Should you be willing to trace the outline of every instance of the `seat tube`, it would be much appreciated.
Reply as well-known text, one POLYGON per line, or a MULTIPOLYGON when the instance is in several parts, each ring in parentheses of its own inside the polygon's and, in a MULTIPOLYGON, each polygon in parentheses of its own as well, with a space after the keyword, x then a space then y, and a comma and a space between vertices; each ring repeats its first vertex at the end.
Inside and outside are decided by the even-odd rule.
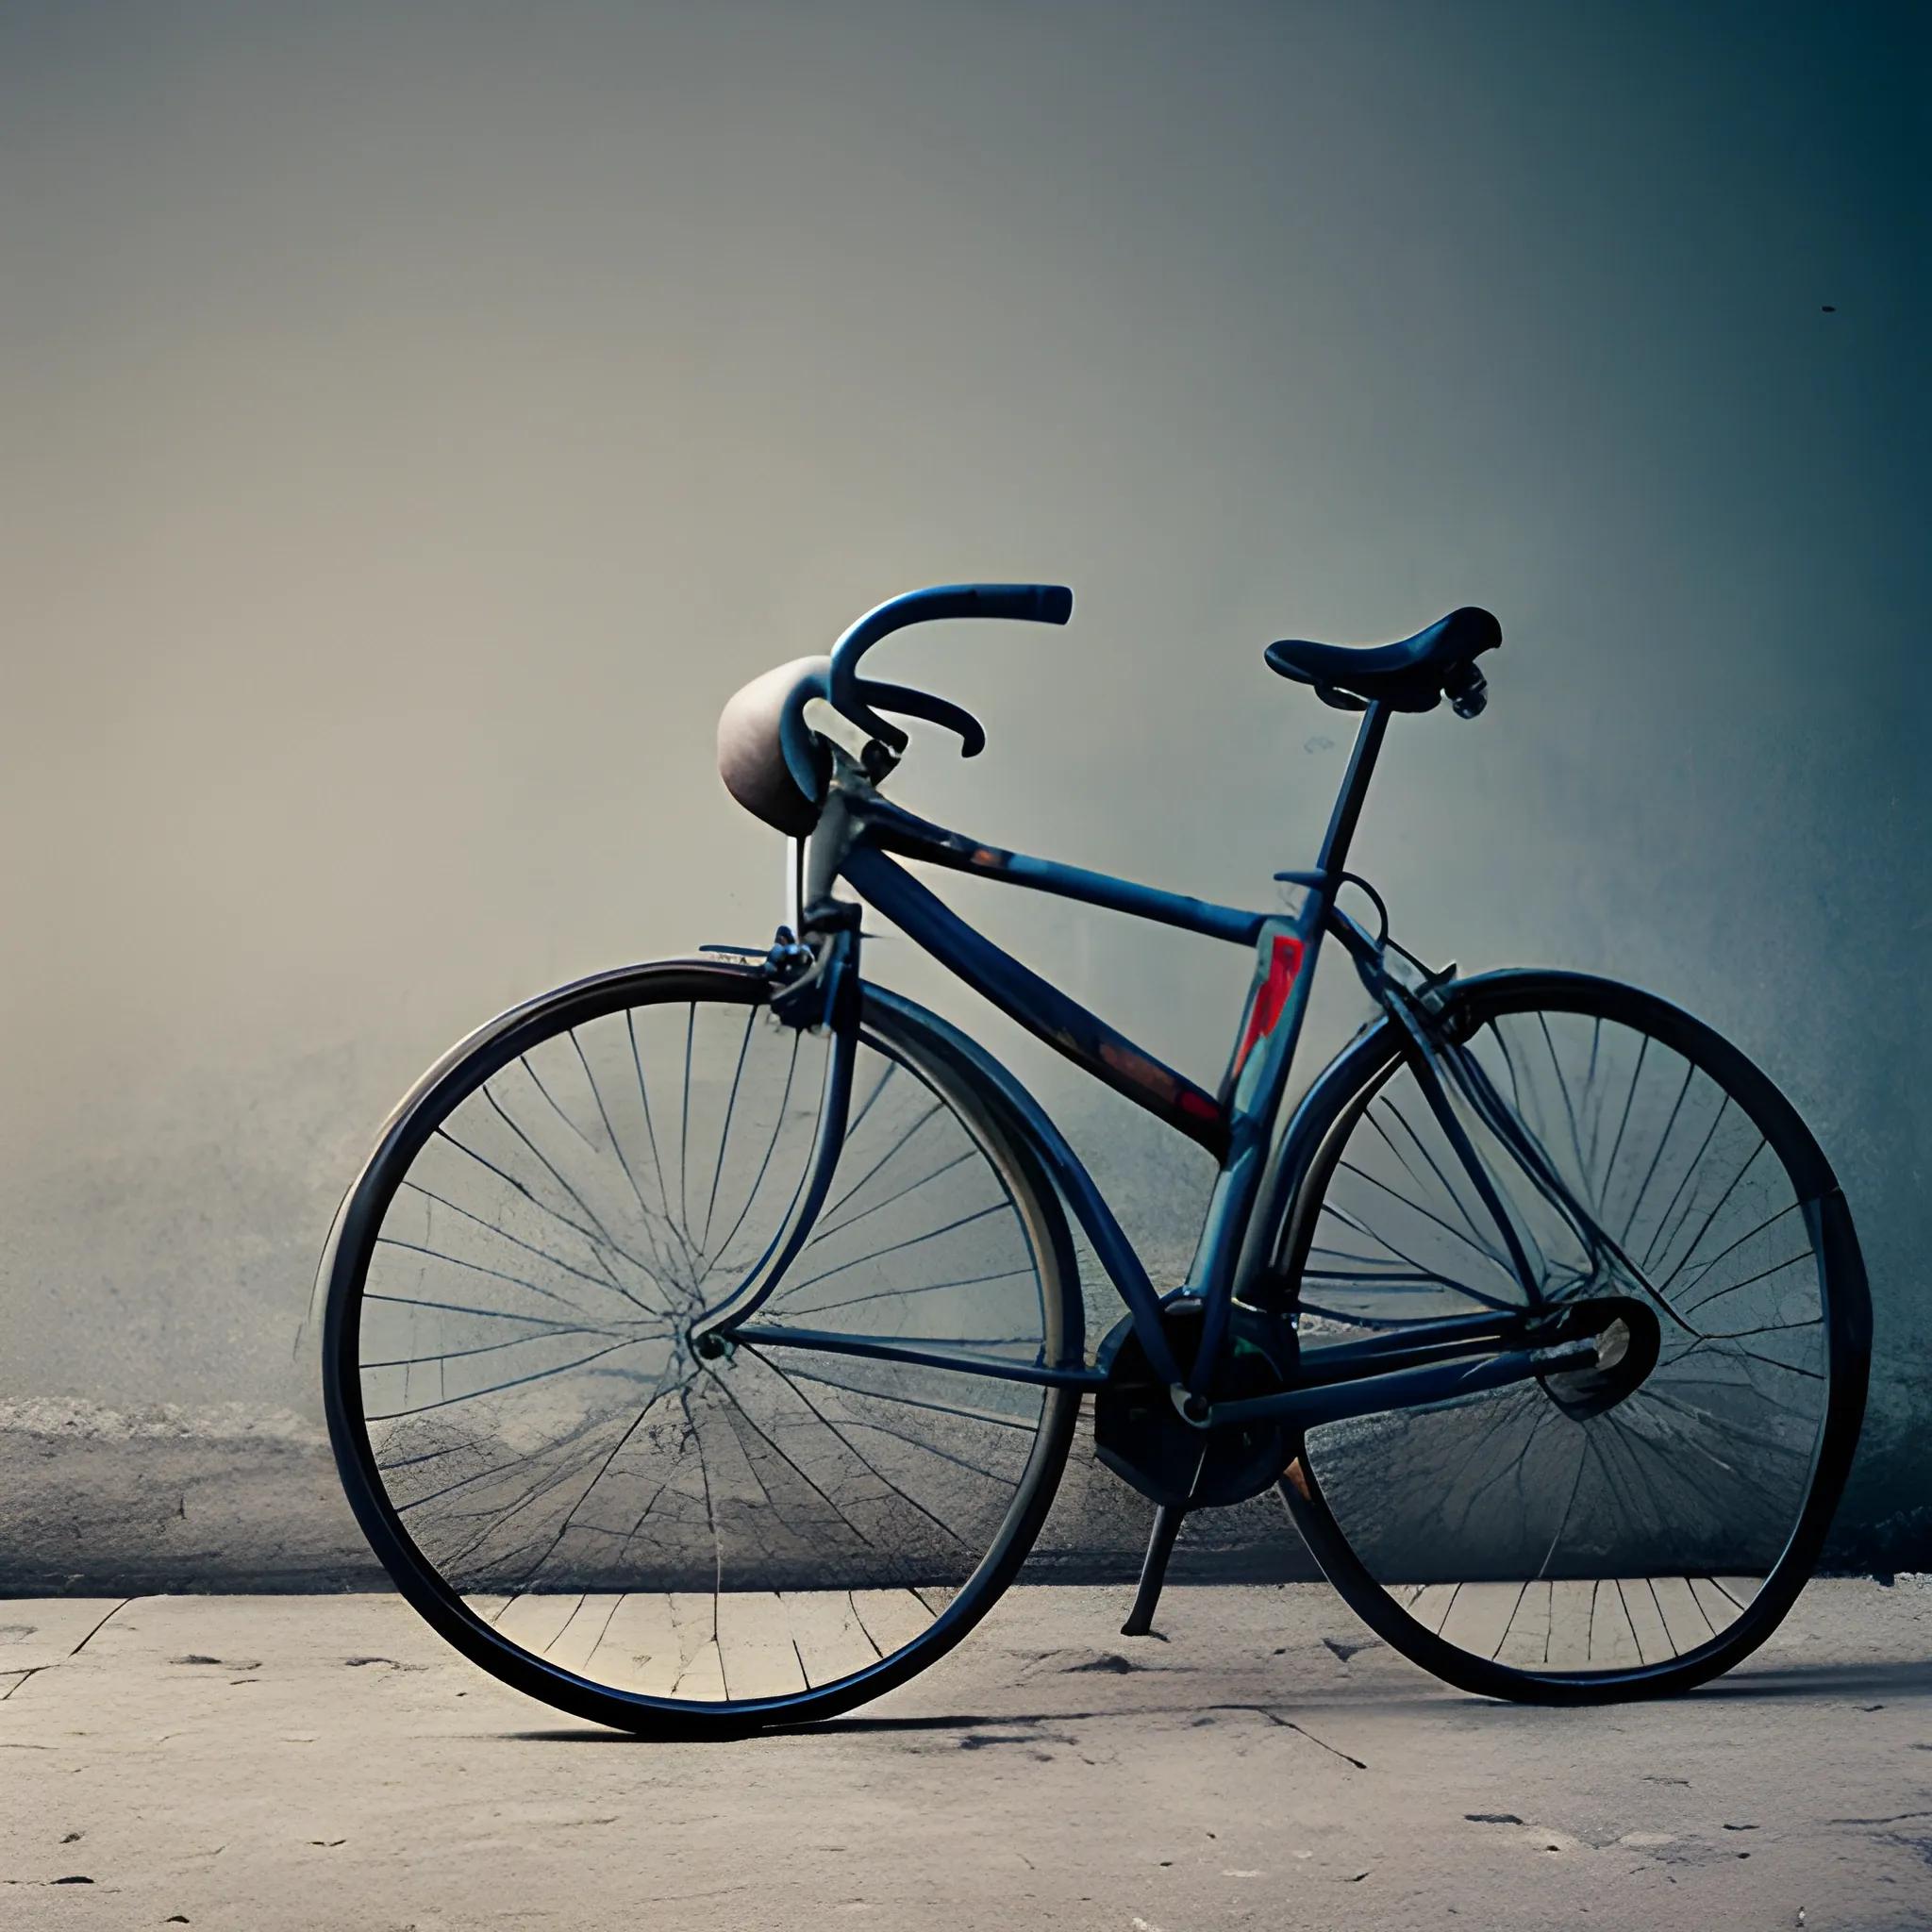
POLYGON ((1346 773, 1335 804, 1317 862, 1317 869, 1328 876, 1330 893, 1345 864, 1388 724, 1388 707, 1378 700, 1368 705, 1358 728, 1346 773))
POLYGON ((1208 1304, 1201 1343, 1188 1384, 1195 1397, 1207 1394, 1227 1329, 1237 1265, 1261 1188, 1274 1118, 1298 1041, 1328 908, 1333 904, 1388 725, 1388 707, 1373 701, 1364 712, 1317 860, 1321 882, 1310 887, 1296 919, 1265 927, 1260 943, 1265 951, 1283 937, 1299 948, 1291 986, 1277 1022, 1257 1043, 1250 1065, 1236 1063, 1227 1100, 1232 1136, 1229 1158, 1218 1177, 1189 1279, 1208 1304))
POLYGON ((1190 1285, 1207 1303, 1202 1339, 1188 1383, 1192 1395, 1207 1395, 1227 1325, 1240 1258, 1265 1174, 1274 1122, 1301 1031, 1317 960, 1329 893, 1320 887, 1310 889, 1294 917, 1268 921, 1257 943, 1257 969, 1224 1091, 1230 1128, 1230 1151, 1214 1188, 1190 1274, 1190 1285), (1272 992, 1276 1004, 1270 1014, 1258 1009, 1272 992))

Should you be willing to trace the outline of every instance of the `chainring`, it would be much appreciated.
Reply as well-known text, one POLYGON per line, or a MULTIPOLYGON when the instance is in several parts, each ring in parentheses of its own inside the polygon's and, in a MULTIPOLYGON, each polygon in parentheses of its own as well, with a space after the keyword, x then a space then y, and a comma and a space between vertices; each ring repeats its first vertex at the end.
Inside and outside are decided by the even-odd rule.
MULTIPOLYGON (((1226 1506, 1257 1494, 1278 1479, 1299 1444, 1286 1425, 1264 1419, 1208 1429, 1190 1423, 1176 1409, 1169 1387, 1155 1376, 1129 1317, 1109 1335, 1101 1352, 1109 1373, 1095 1400, 1094 1435, 1097 1458, 1128 1484, 1161 1506, 1190 1508, 1226 1506)), ((1292 1321, 1236 1303, 1231 1310, 1230 1334, 1208 1400, 1221 1402, 1261 1397, 1288 1387, 1297 1357, 1292 1321)), ((1184 1376, 1193 1368, 1205 1320, 1205 1304, 1193 1294, 1176 1293, 1162 1303, 1163 1331, 1184 1376)))

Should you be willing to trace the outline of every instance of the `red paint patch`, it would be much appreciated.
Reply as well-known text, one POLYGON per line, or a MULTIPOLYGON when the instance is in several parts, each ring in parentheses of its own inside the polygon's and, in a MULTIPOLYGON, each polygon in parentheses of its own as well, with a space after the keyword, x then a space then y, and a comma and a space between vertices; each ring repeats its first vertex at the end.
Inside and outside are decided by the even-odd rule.
POLYGON ((1305 957, 1304 943, 1294 936, 1283 934, 1274 937, 1267 973, 1254 998, 1247 1026, 1235 1060, 1235 1074, 1238 1078, 1254 1045, 1273 1032, 1285 1010, 1305 957))

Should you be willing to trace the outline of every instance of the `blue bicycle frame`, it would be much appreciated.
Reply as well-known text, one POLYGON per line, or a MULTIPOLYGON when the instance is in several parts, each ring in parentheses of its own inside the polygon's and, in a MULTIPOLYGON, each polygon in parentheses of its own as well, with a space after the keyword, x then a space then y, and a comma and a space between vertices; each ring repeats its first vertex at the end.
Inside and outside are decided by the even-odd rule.
MULTIPOLYGON (((1382 946, 1337 907, 1348 854, 1388 725, 1387 707, 1367 705, 1313 871, 1278 874, 1304 889, 1291 916, 1244 910, 989 846, 920 819, 884 799, 859 761, 834 750, 832 780, 802 866, 807 924, 836 909, 831 889, 841 880, 973 989, 1075 1064, 1215 1155, 1220 1169, 1183 1293, 1200 1297, 1205 1322, 1191 1369, 1184 1375, 1168 1342, 1158 1292, 1088 1172, 1042 1108, 1008 1073, 966 1036, 941 1024, 950 1045, 994 1086, 1016 1114, 1126 1307, 1149 1365, 1195 1422, 1208 1425, 1274 1417, 1303 1425, 1443 1399, 1594 1361, 1592 1342, 1527 1346, 1529 1313, 1520 1310, 1428 1323, 1319 1353, 1285 1392, 1210 1406, 1208 1396, 1239 1290, 1266 1263, 1269 1231, 1284 1201, 1257 1217, 1265 1177, 1295 1173, 1302 1120, 1316 1117, 1320 1081, 1277 1141, 1275 1127, 1324 938, 1336 936, 1361 965, 1379 962, 1382 946), (986 939, 895 861, 901 857, 1095 906, 1255 950, 1256 968, 1221 1089, 1209 1094, 986 939)), ((1031 586, 916 593, 860 621, 835 650, 825 693, 835 708, 897 752, 907 738, 870 709, 867 699, 951 725, 976 750, 977 723, 941 699, 853 678, 857 653, 913 615, 880 625, 897 607, 927 606, 914 615, 1034 615, 1063 623, 1066 609, 998 608, 1045 594, 1031 586)), ((816 1184, 740 1294, 705 1320, 698 1340, 718 1347, 775 1292, 837 1158, 857 1031, 857 1001, 839 1023, 846 1077, 834 1074, 816 1184)), ((1099 1387, 1108 1365, 1017 1364, 858 1336, 758 1324, 758 1341, 951 1368, 1043 1385, 1099 1387)), ((1533 1311, 1539 1294, 1479 1157, 1454 1124, 1418 1038, 1425 1082, 1480 1193, 1491 1202, 1533 1311)), ((857 919, 822 932, 813 977, 857 987, 857 919)), ((802 774, 814 769, 808 741, 787 752, 802 774)), ((892 1003, 895 996, 868 986, 864 999, 892 1003)))

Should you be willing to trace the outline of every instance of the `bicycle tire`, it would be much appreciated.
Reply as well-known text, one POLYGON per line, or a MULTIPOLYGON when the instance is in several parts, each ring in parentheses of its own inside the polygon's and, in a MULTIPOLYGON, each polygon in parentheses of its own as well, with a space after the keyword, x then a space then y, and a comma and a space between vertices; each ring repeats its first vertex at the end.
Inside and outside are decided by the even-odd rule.
POLYGON ((1078 1412, 1078 1391, 758 1341, 758 1329, 813 1314, 849 1331, 1072 1366, 1084 1349, 1076 1266, 1060 1205, 1003 1099, 903 1003, 864 1005, 847 1140, 813 1231, 773 1298, 715 1360, 689 1345, 691 1322, 732 1293, 782 1226, 808 1166, 830 1039, 783 1025, 755 968, 674 961, 619 970, 563 987, 497 1018, 449 1053, 398 1108, 338 1216, 325 1254, 325 1402, 340 1474, 358 1520, 404 1596, 457 1649, 507 1683, 571 1713, 646 1736, 729 1736, 831 1716, 907 1680, 961 1640, 1012 1580, 1051 1505, 1078 1412))
MULTIPOLYGON (((1506 1195, 1551 1303, 1621 1293, 1656 1311, 1653 1363, 1630 1342, 1632 1386, 1560 1376, 1307 1431, 1278 1488, 1319 1564, 1368 1626, 1418 1664, 1467 1691, 1524 1702, 1574 1705, 1676 1692, 1732 1667, 1774 1631, 1811 1573, 1849 1468, 1863 1411, 1870 1350, 1870 1303, 1855 1233, 1830 1165, 1797 1112, 1759 1069, 1703 1023, 1641 990, 1579 974, 1507 971, 1462 983, 1443 1008, 1448 1031, 1561 1174, 1618 1252, 1583 1241, 1460 1097, 1455 1109, 1506 1195)), ((1417 1084, 1404 1033, 1385 1019, 1351 1048, 1319 1089, 1275 1266, 1291 1291, 1306 1364, 1324 1341, 1524 1298, 1501 1241, 1417 1084)))

